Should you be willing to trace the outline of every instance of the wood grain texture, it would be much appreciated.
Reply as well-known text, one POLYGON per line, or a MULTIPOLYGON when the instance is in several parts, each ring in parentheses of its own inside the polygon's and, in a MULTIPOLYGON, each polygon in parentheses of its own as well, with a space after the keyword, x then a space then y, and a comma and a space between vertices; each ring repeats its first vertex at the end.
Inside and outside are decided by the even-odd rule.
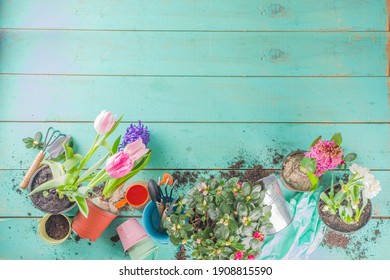
MULTIPOLYGON (((248 164, 254 163, 261 164, 267 168, 279 168, 281 164, 274 164, 272 157, 276 152, 285 155, 294 150, 308 148, 312 142, 319 134, 328 139, 336 132, 342 132, 344 140, 343 145, 346 153, 355 152, 359 155, 357 162, 374 169, 390 169, 390 140, 390 124, 250 124, 190 123, 156 123, 148 125, 152 135, 149 147, 154 151, 148 168, 185 169, 195 169, 226 168, 239 159, 245 159, 248 164)), ((76 150, 82 154, 86 153, 94 138, 95 132, 92 124, 88 123, 0 123, 0 152, 2 156, 0 160, 0 169, 24 169, 28 168, 36 154, 36 150, 28 150, 24 148, 24 144, 21 139, 35 134, 37 130, 45 131, 50 125, 63 132, 74 136, 76 150)), ((122 123, 110 138, 111 143, 118 136, 124 133, 128 124, 122 123)), ((102 148, 96 155, 102 155, 106 151, 102 148)))
POLYGON ((294 1, 282 0, 246 0, 245 2, 233 0, 201 0, 197 1, 185 0, 173 0, 167 1, 151 0, 147 1, 107 0, 84 1, 78 0, 58 0, 54 2, 49 0, 2 0, 0 4, 0 27, 7 28, 48 28, 81 29, 126 30, 202 30, 257 31, 273 31, 286 30, 291 31, 312 30, 361 31, 386 31, 387 14, 385 1, 371 0, 345 0, 341 1, 325 0, 321 1, 305 0, 294 1), (41 9, 45 9, 45 17, 41 16, 41 9))
POLYGON ((0 54, 1 58, 0 73, 51 74, 131 75, 196 76, 385 76, 387 67, 387 55, 386 51, 387 35, 383 33, 368 32, 364 33, 282 33, 181 32, 103 32, 49 31, 8 31, 0 31, 0 54))
POLYGON ((93 121, 97 114, 91 110, 85 110, 85 104, 93 103, 95 108, 105 108, 117 112, 125 112, 125 121, 136 121, 140 119, 147 122, 261 122, 390 122, 390 114, 388 99, 388 78, 218 78, 196 77, 116 77, 30 76, 0 76, 0 105, 0 121, 93 121), (54 104, 59 104, 67 110, 59 110, 54 104), (24 110, 14 110, 21 106, 24 110), (215 110, 216 106, 222 110, 215 110))
MULTIPOLYGON (((18 184, 25 171, 15 170, 0 170, 0 217, 42 217, 43 212, 34 207, 29 197, 26 196, 28 191, 19 189, 18 184)), ((131 179, 128 183, 138 180, 145 180, 156 179, 166 172, 173 174, 181 174, 184 181, 189 181, 182 184, 178 184, 179 188, 173 195, 185 194, 196 184, 188 179, 194 180, 200 177, 209 178, 210 176, 221 177, 221 174, 227 172, 227 170, 189 170, 185 171, 171 170, 144 170, 131 179), (189 175, 184 175, 189 173, 189 175)), ((374 171, 373 174, 381 182, 382 190, 380 194, 372 200, 373 204, 373 216, 376 217, 390 216, 390 172, 386 171, 374 171)), ((328 172, 321 181, 321 186, 318 191, 320 191, 330 186, 332 176, 328 172)), ((132 209, 121 213, 120 216, 142 215, 142 211, 132 209)), ((285 197, 292 197, 294 193, 282 187, 285 197)), ((335 178, 341 178, 344 172, 335 172, 335 178)), ((77 207, 67 214, 73 216, 77 213, 77 207)), ((269 171, 279 176, 279 170, 269 171)), ((246 170, 235 170, 242 173, 246 170)))
MULTIPOLYGON (((78 242, 72 237, 60 245, 54 246, 46 244, 37 234, 38 218, 22 218, 18 219, 0 219, 0 231, 5 234, 0 237, 0 259, 29 260, 48 260, 63 259, 67 260, 90 259, 102 260, 119 259, 130 259, 124 256, 123 249, 120 242, 112 242, 110 238, 116 235, 115 227, 127 220, 123 218, 116 218, 106 230, 98 241, 92 243, 87 240, 80 239, 78 242), (24 250, 15 250, 15 248, 24 248, 24 250)), ((337 248, 329 249, 325 243, 308 258, 313 259, 390 259, 389 250, 383 245, 390 237, 390 220, 371 220, 366 227, 362 229, 357 233, 349 235, 350 240, 345 249, 337 248)), ((173 245, 164 245, 157 243, 159 250, 158 259, 175 259, 175 255, 177 247, 173 245)))

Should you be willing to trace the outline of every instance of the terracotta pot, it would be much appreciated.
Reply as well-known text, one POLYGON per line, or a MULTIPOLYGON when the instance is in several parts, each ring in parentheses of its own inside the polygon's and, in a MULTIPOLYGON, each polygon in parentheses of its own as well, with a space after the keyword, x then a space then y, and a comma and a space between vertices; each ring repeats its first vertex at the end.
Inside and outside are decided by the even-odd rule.
POLYGON ((89 208, 89 213, 87 218, 82 215, 80 211, 78 212, 73 221, 72 226, 73 231, 81 238, 87 238, 92 242, 96 241, 110 224, 117 216, 117 215, 107 212, 103 210, 87 199, 87 203, 89 208))
MULTIPOLYGON (((289 158, 290 158, 298 154, 303 154, 307 151, 300 150, 297 150, 287 155, 283 161, 281 170, 280 175, 280 179, 286 189, 296 192, 310 192, 310 186, 308 190, 302 190, 294 188, 294 186, 288 182, 287 181, 284 177, 285 166, 289 158)), ((295 170, 292 172, 296 173, 296 177, 298 177, 298 179, 310 181, 309 177, 304 172, 300 171, 299 166, 297 166, 295 170)), ((322 177, 323 176, 319 177, 319 182, 321 181, 322 177)))
POLYGON ((66 236, 61 239, 55 239, 49 236, 46 230, 46 223, 51 216, 53 216, 53 214, 45 214, 47 215, 43 216, 39 223, 38 228, 38 232, 39 234, 46 243, 57 245, 64 242, 69 236, 71 232, 71 225, 70 221, 68 217, 62 214, 57 214, 66 218, 66 220, 68 224, 69 229, 66 235, 66 236))
MULTIPOLYGON (((337 212, 337 214, 335 214, 335 220, 339 221, 345 225, 348 229, 343 230, 336 225, 329 222, 325 219, 324 220, 324 215, 322 210, 320 209, 325 205, 327 205, 319 198, 318 197, 317 209, 319 216, 321 220, 328 228, 332 230, 343 234, 347 234, 354 233, 367 225, 372 216, 372 204, 370 199, 368 199, 368 204, 367 202, 366 208, 369 210, 369 214, 367 215, 362 214, 361 218, 359 222, 355 224, 345 224, 339 216, 337 212)), ((335 195, 340 187, 340 185, 339 184, 335 185, 334 184, 335 195)), ((329 188, 324 191, 324 192, 328 193, 329 189, 330 190, 330 186, 329 188)))

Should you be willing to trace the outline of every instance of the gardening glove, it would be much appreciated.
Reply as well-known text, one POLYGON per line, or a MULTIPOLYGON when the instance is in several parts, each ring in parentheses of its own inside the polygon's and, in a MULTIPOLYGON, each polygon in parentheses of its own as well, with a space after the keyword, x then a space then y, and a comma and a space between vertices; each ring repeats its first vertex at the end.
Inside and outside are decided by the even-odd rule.
POLYGON ((307 259, 310 254, 318 247, 324 237, 325 227, 319 217, 317 210, 317 205, 318 197, 320 192, 306 192, 304 193, 294 193, 291 197, 286 196, 286 199, 293 208, 294 210, 294 218, 290 225, 283 230, 271 236, 266 237, 259 259, 307 259))

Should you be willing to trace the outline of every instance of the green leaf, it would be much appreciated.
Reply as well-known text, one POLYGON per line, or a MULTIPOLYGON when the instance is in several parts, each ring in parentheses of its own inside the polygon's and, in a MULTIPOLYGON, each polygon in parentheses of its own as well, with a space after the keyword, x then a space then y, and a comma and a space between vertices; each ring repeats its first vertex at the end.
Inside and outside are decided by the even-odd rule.
POLYGON ((262 244, 263 243, 258 240, 254 238, 253 238, 250 243, 252 249, 255 250, 259 250, 261 248, 262 244))
POLYGON ((357 154, 355 153, 351 153, 347 154, 344 158, 345 163, 346 162, 350 162, 354 161, 357 157, 357 154))
POLYGON ((103 140, 105 141, 101 141, 100 146, 105 147, 111 154, 112 152, 112 148, 110 144, 109 144, 107 140, 103 140))
POLYGON ((23 138, 22 141, 26 144, 32 144, 33 141, 34 143, 34 139, 30 137, 26 137, 28 138, 23 138))
POLYGON ((115 141, 112 147, 111 153, 113 154, 117 153, 121 138, 121 136, 119 136, 115 141))
POLYGON ((210 218, 210 219, 214 221, 218 219, 218 215, 216 209, 214 208, 209 208, 208 211, 207 211, 210 218))
POLYGON ((230 212, 230 206, 229 208, 228 204, 224 201, 220 204, 219 209, 220 210, 222 214, 230 214, 231 210, 230 212))
POLYGON ((41 164, 48 165, 52 173, 53 177, 53 178, 57 178, 61 176, 65 175, 65 172, 61 163, 52 161, 53 160, 43 160, 41 164))
POLYGON ((245 203, 241 202, 240 201, 237 205, 237 211, 239 215, 239 216, 244 217, 242 216, 247 216, 248 214, 248 209, 245 203))
POLYGON ((86 200, 86 198, 78 196, 73 196, 75 197, 71 197, 75 200, 82 215, 87 218, 88 216, 89 211, 88 206, 86 200))
POLYGON ((106 160, 109 156, 109 154, 107 154, 107 155, 94 164, 94 165, 84 172, 77 181, 76 185, 77 184, 84 182, 84 180, 88 177, 100 167, 106 160))
POLYGON ((328 196, 325 192, 322 192, 320 195, 320 199, 326 203, 326 204, 332 208, 334 205, 334 203, 328 196))
POLYGON ((311 149, 313 147, 321 140, 322 136, 318 136, 312 143, 310 146, 311 149))
POLYGON ((196 212, 201 215, 204 215, 206 213, 206 209, 204 205, 202 203, 198 203, 196 206, 196 212))
POLYGON ((253 235, 253 229, 249 226, 244 226, 242 229, 242 235, 249 237, 252 237, 253 235))
POLYGON ((40 142, 42 140, 42 136, 43 136, 41 132, 39 131, 35 133, 34 138, 35 141, 40 142))
POLYGON ((333 200, 336 205, 340 205, 343 200, 344 202, 344 200, 347 196, 347 192, 346 192, 341 189, 339 192, 337 192, 334 198, 334 200, 333 200))
POLYGON ((73 184, 74 181, 73 176, 69 175, 71 174, 68 174, 64 175, 46 182, 41 185, 28 194, 28 196, 30 196, 36 193, 61 186, 73 184))
POLYGON ((253 220, 251 221, 258 220, 262 214, 262 210, 258 208, 254 209, 250 215, 250 219, 253 220))
POLYGON ((251 185, 248 183, 246 182, 242 184, 241 190, 243 195, 246 196, 250 194, 252 190, 251 185))
POLYGON ((185 224, 185 226, 184 224, 182 228, 186 231, 192 231, 193 230, 193 226, 190 224, 185 224))
POLYGON ((341 133, 336 133, 332 136, 331 141, 333 141, 339 146, 341 146, 342 141, 342 137, 341 133))
POLYGON ((238 251, 243 251, 245 248, 243 244, 239 243, 231 243, 231 247, 237 250, 238 251))
POLYGON ((74 156, 74 152, 72 148, 67 145, 66 141, 64 141, 63 144, 64 149, 65 153, 65 156, 67 160, 72 158, 74 156))
POLYGON ((312 173, 310 172, 307 173, 307 174, 311 183, 310 191, 314 191, 318 186, 319 180, 319 178, 312 173))
POLYGON ((70 158, 65 160, 65 162, 63 164, 64 168, 66 171, 70 171, 73 168, 79 163, 82 161, 83 157, 79 154, 75 154, 70 158))
POLYGON ((300 168, 303 172, 308 173, 310 172, 313 173, 317 170, 316 169, 317 164, 315 159, 311 158, 304 157, 301 161, 300 166, 302 168, 300 168))
POLYGON ((229 230, 227 226, 224 226, 222 225, 218 227, 215 232, 215 235, 217 239, 227 239, 229 236, 229 230))

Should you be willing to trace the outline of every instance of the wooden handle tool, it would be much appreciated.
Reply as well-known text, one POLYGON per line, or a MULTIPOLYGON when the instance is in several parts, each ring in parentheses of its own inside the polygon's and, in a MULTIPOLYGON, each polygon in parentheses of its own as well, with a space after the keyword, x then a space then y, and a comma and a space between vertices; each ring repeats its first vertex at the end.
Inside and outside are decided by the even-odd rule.
POLYGON ((36 157, 25 175, 20 184, 20 186, 22 189, 26 189, 32 176, 37 169, 39 168, 45 155, 46 154, 42 151, 40 151, 36 157))

